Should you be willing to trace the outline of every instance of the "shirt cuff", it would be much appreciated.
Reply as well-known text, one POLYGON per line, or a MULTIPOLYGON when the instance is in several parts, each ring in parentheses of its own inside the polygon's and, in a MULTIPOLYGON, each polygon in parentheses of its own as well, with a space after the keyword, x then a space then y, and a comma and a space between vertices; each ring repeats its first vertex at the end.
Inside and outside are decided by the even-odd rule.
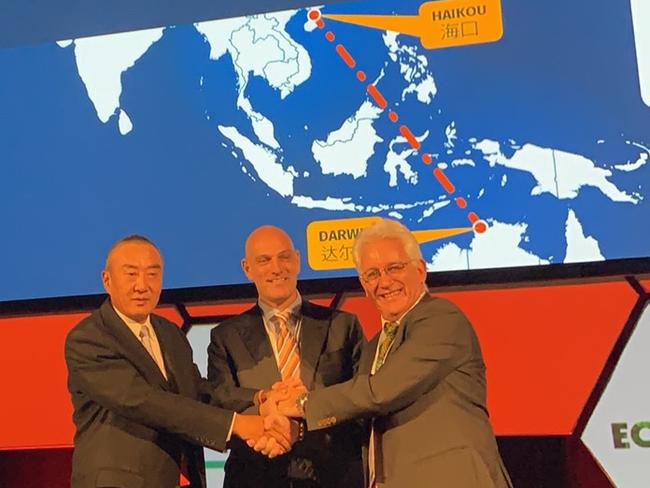
POLYGON ((235 418, 237 414, 235 413, 233 413, 233 414, 229 430, 227 435, 226 442, 229 442, 231 438, 234 426, 235 418))
POLYGON ((265 402, 267 398, 267 394, 266 390, 262 389, 260 389, 254 394, 253 398, 253 402, 259 413, 259 409, 261 405, 265 402))

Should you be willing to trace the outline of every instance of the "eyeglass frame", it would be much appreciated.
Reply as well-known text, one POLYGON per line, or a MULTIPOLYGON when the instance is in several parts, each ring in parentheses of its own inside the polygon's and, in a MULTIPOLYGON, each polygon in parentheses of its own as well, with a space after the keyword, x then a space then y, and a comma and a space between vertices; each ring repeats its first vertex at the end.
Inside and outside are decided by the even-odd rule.
POLYGON ((367 270, 360 274, 360 276, 364 282, 369 284, 377 281, 382 277, 382 272, 387 276, 393 277, 398 275, 403 272, 407 265, 414 261, 416 261, 419 259, 410 259, 406 261, 400 261, 392 262, 380 268, 371 268, 367 270), (377 276, 373 278, 368 278, 367 274, 371 272, 377 272, 377 276), (398 265, 396 270, 389 271, 389 267, 398 265))

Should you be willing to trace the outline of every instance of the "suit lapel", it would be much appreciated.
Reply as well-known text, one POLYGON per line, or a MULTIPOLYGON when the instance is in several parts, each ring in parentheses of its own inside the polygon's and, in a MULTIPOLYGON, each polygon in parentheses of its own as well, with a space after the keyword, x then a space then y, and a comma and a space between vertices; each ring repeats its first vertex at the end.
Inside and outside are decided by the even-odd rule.
POLYGON ((311 305, 307 302, 303 302, 302 309, 302 320, 300 336, 300 357, 301 377, 305 386, 308 390, 312 389, 318 364, 329 329, 329 318, 325 319, 315 317, 311 305))
POLYGON ((118 342, 123 349, 125 355, 135 366, 139 370, 149 383, 158 385, 165 389, 168 389, 168 384, 158 366, 148 352, 123 321, 119 317, 114 310, 109 300, 106 300, 99 310, 105 327, 110 334, 115 337, 118 342))
POLYGON ((362 351, 359 363, 358 374, 371 374, 372 366, 378 345, 380 335, 381 334, 377 333, 370 342, 366 344, 362 351))
POLYGON ((269 338, 266 332, 261 310, 258 305, 245 313, 244 319, 238 328, 239 335, 246 349, 250 355, 255 365, 254 368, 256 372, 255 376, 259 379, 260 384, 270 385, 281 380, 281 377, 269 338))
POLYGON ((181 354, 177 349, 178 343, 175 330, 162 326, 159 317, 152 315, 151 322, 158 340, 163 358, 168 379, 165 384, 171 387, 171 383, 175 383, 178 393, 183 393, 191 397, 194 396, 194 392, 190 392, 183 386, 188 386, 193 383, 182 380, 188 372, 186 366, 184 369, 179 361, 181 354))

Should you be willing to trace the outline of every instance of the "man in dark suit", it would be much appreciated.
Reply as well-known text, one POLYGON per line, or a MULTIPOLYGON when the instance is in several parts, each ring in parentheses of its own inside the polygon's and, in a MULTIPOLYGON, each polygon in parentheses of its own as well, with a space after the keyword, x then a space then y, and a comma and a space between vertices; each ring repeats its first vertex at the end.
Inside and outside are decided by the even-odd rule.
POLYGON ((304 416, 310 430, 318 430, 357 418, 374 418, 368 455, 369 486, 392 488, 507 488, 512 486, 499 454, 486 407, 485 367, 477 338, 471 325, 459 309, 447 300, 430 297, 425 287, 426 267, 417 242, 411 233, 397 221, 383 220, 359 233, 353 248, 353 255, 362 286, 382 315, 382 330, 364 351, 359 372, 352 381, 307 393, 296 388, 282 396, 278 393, 280 411, 287 415, 304 416))
POLYGON ((202 445, 223 451, 231 435, 253 441, 263 435, 265 427, 276 429, 271 433, 288 449, 288 423, 279 418, 265 420, 258 416, 243 416, 199 402, 201 395, 210 395, 212 389, 200 376, 193 362, 191 348, 181 330, 169 321, 152 314, 158 302, 162 285, 162 259, 156 247, 143 236, 130 236, 116 243, 109 252, 101 279, 110 299, 70 331, 65 344, 65 357, 68 370, 68 386, 74 408, 73 420, 76 427, 71 486, 75 488, 106 487, 141 488, 172 488, 178 486, 181 472, 192 487, 205 488, 205 472, 202 445))
MULTIPOLYGON (((223 322, 212 330, 209 348, 208 379, 221 386, 218 399, 222 407, 246 413, 256 414, 275 383, 292 378, 300 378, 307 388, 316 390, 351 378, 355 373, 364 337, 355 316, 303 301, 296 288, 301 258, 286 233, 276 227, 264 226, 253 231, 247 239, 242 267, 248 279, 255 284, 259 297, 258 304, 243 314, 223 322)), ((290 454, 269 460, 247 448, 242 442, 233 442, 230 456, 225 465, 225 488, 296 488, 337 487, 358 488, 363 486, 361 454, 361 444, 364 431, 360 423, 353 422, 327 431, 308 433, 303 440, 296 443, 290 454)))

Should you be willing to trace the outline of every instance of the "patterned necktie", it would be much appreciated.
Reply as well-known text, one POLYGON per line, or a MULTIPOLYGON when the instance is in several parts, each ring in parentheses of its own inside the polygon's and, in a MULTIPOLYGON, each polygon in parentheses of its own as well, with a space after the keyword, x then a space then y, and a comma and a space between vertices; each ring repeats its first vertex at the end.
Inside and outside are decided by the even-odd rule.
POLYGON ((278 367, 283 381, 292 378, 299 378, 300 374, 300 359, 297 342, 295 338, 288 329, 287 324, 288 320, 288 316, 284 314, 276 314, 274 317, 278 327, 277 344, 276 342, 278 357, 278 367))
POLYGON ((155 354, 152 344, 151 335, 149 328, 145 323, 141 327, 139 334, 140 341, 151 357, 166 378, 165 372, 155 354))
POLYGON ((139 336, 140 340, 144 347, 154 360, 155 362, 155 355, 151 343, 151 339, 149 330, 147 326, 143 324, 140 329, 139 336))
POLYGON ((386 322, 383 327, 383 338, 380 343, 377 358, 375 369, 375 372, 379 370, 384 363, 388 354, 391 345, 394 339, 398 329, 398 322, 386 322))

